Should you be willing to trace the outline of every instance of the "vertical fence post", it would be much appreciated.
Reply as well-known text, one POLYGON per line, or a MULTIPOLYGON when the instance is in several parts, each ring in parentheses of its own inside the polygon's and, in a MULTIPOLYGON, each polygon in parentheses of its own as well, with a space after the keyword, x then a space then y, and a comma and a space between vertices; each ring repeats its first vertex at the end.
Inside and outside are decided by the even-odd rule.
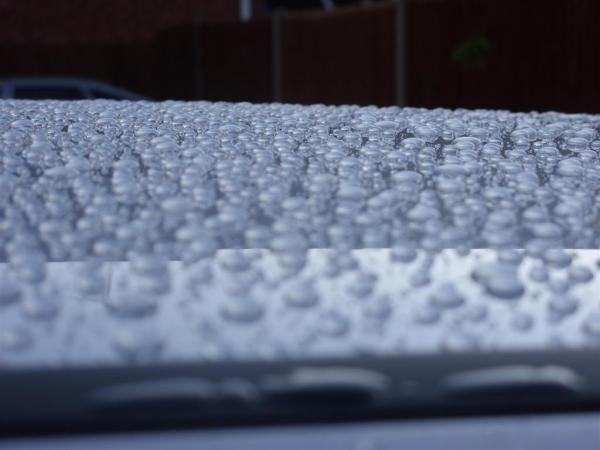
POLYGON ((252 4, 252 0, 240 0, 240 20, 243 21, 249 21, 252 17, 252 11, 253 7, 252 4))
POLYGON ((396 0, 394 6, 395 21, 394 28, 395 46, 394 50, 395 58, 395 100, 397 105, 402 106, 406 106, 407 102, 406 93, 406 41, 407 37, 406 22, 406 0, 396 0))
POLYGON ((192 37, 193 41, 192 48, 193 56, 192 54, 193 62, 193 99, 198 100, 202 98, 204 94, 203 89, 203 74, 201 64, 202 50, 203 52, 202 43, 202 24, 200 12, 195 11, 194 16, 193 30, 192 37))
POLYGON ((282 101, 282 27, 283 13, 278 9, 272 14, 272 34, 271 38, 272 54, 272 100, 276 102, 282 101))

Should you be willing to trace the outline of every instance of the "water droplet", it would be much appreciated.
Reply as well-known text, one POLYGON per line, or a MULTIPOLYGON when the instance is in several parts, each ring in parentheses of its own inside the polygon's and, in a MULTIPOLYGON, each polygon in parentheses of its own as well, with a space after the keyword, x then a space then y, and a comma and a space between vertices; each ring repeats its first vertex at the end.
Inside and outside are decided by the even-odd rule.
POLYGON ((518 272, 514 266, 505 264, 494 263, 481 266, 475 269, 472 274, 473 279, 479 283, 485 288, 486 292, 492 296, 500 299, 511 300, 520 298, 525 293, 525 288, 519 279, 518 272))
POLYGON ((33 344, 33 338, 28 331, 23 328, 15 327, 10 328, 4 328, 0 329, 0 351, 15 352, 21 352, 30 348, 33 344))
POLYGON ((220 312, 223 319, 231 322, 243 324, 248 324, 256 322, 260 320, 264 313, 264 308, 255 299, 249 298, 242 298, 240 299, 233 299, 228 301, 221 306, 220 312))
POLYGON ((3 274, 0 278, 0 307, 9 305, 18 302, 22 297, 22 293, 18 283, 11 277, 3 274))
POLYGON ((372 273, 363 271, 359 271, 353 275, 353 277, 347 287, 347 291, 353 296, 357 298, 363 298, 368 296, 372 293, 374 288, 377 281, 377 276, 372 273))
POLYGON ((534 325, 534 321, 533 317, 529 314, 525 313, 517 313, 512 316, 510 323, 511 327, 516 330, 522 332, 528 331, 532 329, 534 325))
POLYGON ((463 295, 459 292, 453 284, 449 283, 444 283, 436 289, 436 290, 430 297, 430 304, 433 306, 444 309, 449 308, 456 308, 461 306, 465 303, 465 299, 463 295))
POLYGON ((551 319, 556 320, 560 320, 566 317, 575 313, 578 308, 578 304, 577 300, 569 296, 564 296, 560 295, 562 296, 557 296, 551 299, 548 304, 551 319))
POLYGON ((390 318, 393 312, 392 305, 388 296, 380 296, 366 303, 363 311, 366 318, 375 320, 380 321, 384 321, 390 318))
POLYGON ((439 310, 428 305, 422 307, 417 309, 414 314, 414 321, 420 324, 426 325, 433 324, 437 323, 441 318, 441 314, 439 310))
POLYGON ((391 248, 391 255, 392 261, 396 262, 405 263, 409 263, 413 261, 417 258, 417 251, 415 247, 410 245, 397 245, 391 248))
POLYGON ((25 315, 33 319, 40 320, 52 320, 60 313, 59 295, 58 291, 52 286, 42 285, 33 290, 27 295, 25 297, 22 304, 23 311, 25 315))
POLYGON ((580 265, 575 265, 570 267, 569 272, 569 279, 574 283, 588 283, 594 278, 594 274, 588 267, 580 265))
POLYGON ((165 345, 164 340, 156 334, 155 330, 151 331, 123 330, 116 335, 112 343, 113 348, 121 357, 127 361, 138 364, 145 364, 157 362, 163 352, 165 345))
POLYGON ((319 294, 314 285, 313 280, 299 280, 293 282, 289 288, 288 288, 284 298, 286 303, 290 306, 298 308, 310 308, 318 304, 320 298, 319 294))
POLYGON ((236 250, 226 251, 219 252, 218 257, 219 266, 224 270, 235 273, 242 272, 248 269, 251 264, 251 260, 242 251, 236 250))
POLYGON ((109 312, 116 317, 123 318, 138 319, 154 315, 158 308, 158 302, 157 297, 135 289, 135 287, 127 284, 122 284, 116 288, 116 292, 112 292, 105 300, 105 304, 109 312))
POLYGON ((334 310, 330 310, 321 314, 319 318, 318 327, 321 334, 330 337, 340 337, 346 335, 350 329, 350 323, 347 317, 339 312, 334 310))
POLYGON ((571 263, 572 259, 572 255, 562 249, 548 249, 543 255, 544 260, 550 265, 554 267, 561 268, 568 267, 571 263))
POLYGON ((600 312, 593 312, 587 317, 585 319, 582 324, 582 332, 588 337, 595 340, 600 340, 600 312))
POLYGON ((548 280, 549 276, 548 272, 545 266, 541 265, 535 265, 530 269, 529 273, 529 277, 532 281, 540 283, 542 283, 548 280))
POLYGON ((457 331, 444 335, 439 345, 442 351, 449 352, 458 352, 473 351, 481 347, 480 341, 476 336, 457 331))

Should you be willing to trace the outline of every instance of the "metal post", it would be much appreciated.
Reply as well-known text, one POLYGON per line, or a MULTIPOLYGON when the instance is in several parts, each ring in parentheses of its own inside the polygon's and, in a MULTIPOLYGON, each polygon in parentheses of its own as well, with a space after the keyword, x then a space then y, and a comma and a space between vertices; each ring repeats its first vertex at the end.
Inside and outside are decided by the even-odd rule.
POLYGON ((406 34, 406 0, 396 0, 394 5, 395 9, 395 28, 394 32, 395 38, 395 46, 394 50, 395 56, 395 96, 396 104, 400 106, 406 106, 406 34))
POLYGON ((243 21, 249 21, 252 17, 252 0, 240 0, 240 20, 243 21))
POLYGON ((203 90, 203 76, 201 64, 202 43, 201 40, 201 14, 196 9, 194 17, 192 37, 193 41, 192 45, 193 71, 193 92, 194 100, 201 99, 204 94, 203 90))
POLYGON ((273 101, 278 102, 282 101, 282 27, 283 11, 277 9, 272 16, 272 95, 273 101))
POLYGON ((323 4, 324 9, 329 10, 334 9, 335 7, 333 0, 321 0, 322 6, 323 4))

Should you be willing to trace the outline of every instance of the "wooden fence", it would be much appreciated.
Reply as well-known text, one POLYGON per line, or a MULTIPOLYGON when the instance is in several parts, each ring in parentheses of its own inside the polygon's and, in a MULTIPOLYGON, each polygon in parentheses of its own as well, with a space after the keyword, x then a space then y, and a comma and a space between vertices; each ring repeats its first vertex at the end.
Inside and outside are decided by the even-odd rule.
POLYGON ((595 112, 600 109, 600 54, 597 49, 600 38, 600 0, 404 0, 382 4, 329 11, 291 13, 240 23, 190 23, 162 32, 152 41, 128 45, 64 46, 26 48, 0 47, 0 76, 42 75, 83 76, 102 79, 156 98, 195 99, 266 102, 271 101, 314 103, 387 105, 400 103, 414 106, 435 107, 497 108, 517 110, 553 110, 595 112))

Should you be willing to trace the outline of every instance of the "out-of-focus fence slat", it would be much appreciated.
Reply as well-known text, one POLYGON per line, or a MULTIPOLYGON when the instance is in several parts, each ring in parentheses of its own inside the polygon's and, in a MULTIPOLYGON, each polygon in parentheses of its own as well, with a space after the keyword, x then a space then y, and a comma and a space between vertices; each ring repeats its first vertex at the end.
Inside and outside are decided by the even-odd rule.
POLYGON ((288 102, 308 103, 385 104, 394 103, 394 72, 395 68, 394 39, 394 18, 393 5, 389 4, 382 7, 357 8, 341 9, 332 11, 289 14, 283 17, 282 30, 282 100, 288 102))

